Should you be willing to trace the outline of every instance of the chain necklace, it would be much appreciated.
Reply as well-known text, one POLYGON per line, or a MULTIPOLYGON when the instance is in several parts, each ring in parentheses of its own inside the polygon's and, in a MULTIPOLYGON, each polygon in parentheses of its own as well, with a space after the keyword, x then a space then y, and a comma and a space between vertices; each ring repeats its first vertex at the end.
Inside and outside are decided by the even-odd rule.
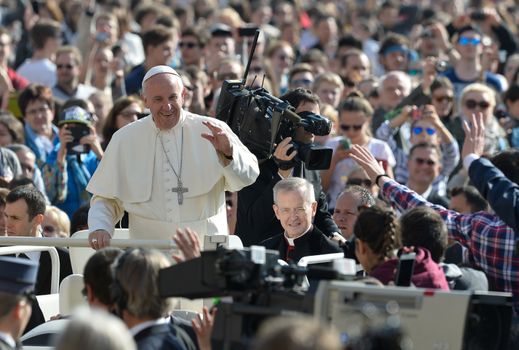
MULTIPOLYGON (((183 148, 184 140, 183 125, 181 131, 181 138, 180 157, 180 161, 179 172, 177 173, 171 161, 170 160, 165 148, 162 137, 162 133, 159 137, 162 148, 167 162, 174 173, 177 179, 177 186, 172 188, 171 191, 177 193, 178 199, 178 204, 182 206, 184 197, 183 194, 189 191, 187 187, 183 187, 183 183, 181 178, 183 161, 183 148)), ((178 147, 177 150, 178 152, 178 147)))

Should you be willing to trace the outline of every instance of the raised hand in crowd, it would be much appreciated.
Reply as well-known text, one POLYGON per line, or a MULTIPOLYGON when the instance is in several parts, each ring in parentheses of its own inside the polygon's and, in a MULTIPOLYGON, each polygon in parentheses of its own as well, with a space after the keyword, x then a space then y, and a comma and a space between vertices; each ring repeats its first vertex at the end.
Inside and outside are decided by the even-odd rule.
POLYGON ((351 158, 355 160, 366 172, 370 179, 374 182, 381 179, 377 179, 378 176, 385 174, 384 168, 373 156, 370 151, 363 147, 358 145, 352 145, 350 154, 351 158))
POLYGON ((197 317, 192 320, 192 326, 197 338, 199 350, 211 350, 211 338, 215 317, 217 310, 214 306, 209 313, 208 307, 203 307, 203 314, 199 313, 197 317))
POLYGON ((482 113, 477 112, 471 115, 468 123, 465 119, 463 122, 463 127, 465 134, 465 138, 462 150, 462 159, 464 159, 467 155, 471 154, 475 154, 479 156, 483 155, 484 151, 485 139, 485 129, 483 117, 482 113))
POLYGON ((191 229, 187 228, 183 230, 179 228, 176 232, 176 234, 173 239, 178 249, 183 255, 173 255, 173 259, 178 263, 186 261, 195 258, 199 257, 201 253, 201 244, 197 233, 191 229))

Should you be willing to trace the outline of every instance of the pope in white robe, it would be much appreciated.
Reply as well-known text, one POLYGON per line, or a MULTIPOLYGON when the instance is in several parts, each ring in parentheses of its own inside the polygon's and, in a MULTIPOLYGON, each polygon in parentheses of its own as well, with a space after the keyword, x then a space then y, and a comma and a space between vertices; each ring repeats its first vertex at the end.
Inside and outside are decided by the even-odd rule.
POLYGON ((257 159, 241 142, 225 123, 216 119, 197 115, 181 110, 185 91, 178 73, 167 66, 156 66, 148 71, 143 80, 143 96, 146 107, 150 109, 151 115, 124 127, 115 133, 108 146, 102 160, 86 189, 93 194, 88 220, 90 233, 89 238, 92 248, 98 249, 108 245, 116 224, 121 218, 125 209, 129 214, 130 237, 137 239, 171 239, 177 228, 189 227, 198 232, 201 238, 207 234, 228 234, 224 191, 236 191, 255 182, 259 172, 257 159))

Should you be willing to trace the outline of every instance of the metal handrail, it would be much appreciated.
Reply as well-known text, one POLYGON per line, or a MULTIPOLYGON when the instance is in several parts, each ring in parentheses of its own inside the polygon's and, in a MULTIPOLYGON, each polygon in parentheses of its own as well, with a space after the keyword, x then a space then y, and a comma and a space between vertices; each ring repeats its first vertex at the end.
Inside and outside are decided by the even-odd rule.
MULTIPOLYGON (((87 238, 63 238, 29 237, 0 236, 0 255, 24 253, 38 251, 48 251, 50 255, 52 264, 51 271, 51 287, 50 294, 58 293, 59 289, 59 285, 60 263, 59 256, 55 247, 81 247, 90 248, 90 244, 87 238)), ((110 239, 110 247, 127 248, 153 248, 161 250, 170 250, 177 251, 177 247, 173 240, 149 240, 127 239, 110 239)))
POLYGON ((0 255, 15 254, 31 252, 40 251, 48 251, 50 255, 51 261, 51 276, 50 293, 53 294, 58 293, 59 287, 60 260, 56 249, 57 248, 53 247, 47 245, 31 246, 25 246, 21 245, 4 247, 0 247, 0 255))
MULTIPOLYGON (((62 247, 91 247, 87 238, 61 238, 39 237, 24 237, 2 236, 0 239, 0 246, 13 245, 47 246, 62 247)), ((173 240, 153 240, 131 239, 110 239, 110 246, 122 248, 153 248, 162 250, 171 249, 176 250, 177 248, 173 240)))

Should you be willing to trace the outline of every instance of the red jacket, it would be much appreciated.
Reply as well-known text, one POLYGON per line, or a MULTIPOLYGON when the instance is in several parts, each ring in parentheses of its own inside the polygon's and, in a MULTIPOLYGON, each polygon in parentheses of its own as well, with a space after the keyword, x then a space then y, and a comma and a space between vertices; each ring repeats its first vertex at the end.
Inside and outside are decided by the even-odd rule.
MULTIPOLYGON (((415 250, 416 252, 416 257, 413 275, 412 278, 412 282, 416 287, 449 290, 449 286, 442 268, 437 263, 432 260, 430 253, 427 249, 419 248, 415 250)), ((385 262, 377 267, 371 272, 370 276, 376 278, 386 285, 395 280, 395 276, 398 263, 398 259, 394 258, 385 262)))

